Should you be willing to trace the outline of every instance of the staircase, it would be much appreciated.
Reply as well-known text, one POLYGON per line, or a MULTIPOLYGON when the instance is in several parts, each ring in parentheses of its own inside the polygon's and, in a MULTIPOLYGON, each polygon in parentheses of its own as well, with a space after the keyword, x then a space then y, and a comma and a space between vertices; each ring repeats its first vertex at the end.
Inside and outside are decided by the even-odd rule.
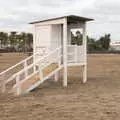
POLYGON ((49 53, 45 55, 39 54, 40 53, 35 53, 35 54, 23 60, 15 65, 0 73, 0 84, 1 92, 5 92, 10 93, 12 92, 18 95, 29 92, 30 91, 34 89, 41 84, 46 80, 47 80, 57 72, 61 70, 63 67, 63 65, 61 63, 62 58, 62 54, 61 53, 62 49, 63 48, 59 47, 49 53))

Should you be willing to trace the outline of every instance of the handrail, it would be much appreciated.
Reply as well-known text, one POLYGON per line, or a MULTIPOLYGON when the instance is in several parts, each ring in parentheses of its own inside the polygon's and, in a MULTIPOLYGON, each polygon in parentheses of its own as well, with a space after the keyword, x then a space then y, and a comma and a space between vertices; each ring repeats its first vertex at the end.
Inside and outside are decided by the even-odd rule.
POLYGON ((49 56, 49 55, 62 48, 61 46, 57 48, 46 55, 44 56, 40 59, 38 60, 40 61, 44 59, 49 56))
POLYGON ((29 88, 26 90, 26 94, 27 93, 35 88, 42 83, 51 76, 53 75, 58 71, 63 68, 63 65, 60 66, 60 67, 48 74, 48 76, 44 77, 43 81, 39 81, 37 82, 29 88))
POLYGON ((6 81, 4 82, 7 83, 11 81, 11 79, 12 79, 16 77, 17 75, 21 74, 25 71, 29 69, 35 65, 35 64, 39 63, 39 62, 47 57, 61 48, 61 47, 57 48, 56 49, 45 56, 31 64, 32 65, 27 66, 26 68, 21 70, 13 75, 6 81))
POLYGON ((36 53, 28 57, 14 65, 5 70, 0 73, 0 75, 5 74, 3 73, 7 72, 12 69, 23 63, 36 55, 40 53, 36 53))
MULTIPOLYGON (((35 72, 31 74, 26 78, 19 82, 22 84, 23 83, 31 77, 39 72, 38 70, 36 71, 35 72)), ((17 85, 16 84, 12 87, 15 88, 17 85)))
POLYGON ((47 63, 49 64, 46 64, 40 68, 43 69, 54 62, 62 57, 62 55, 60 55, 60 56, 54 59, 52 60, 54 61, 47 63))
MULTIPOLYGON (((4 83, 0 84, 1 87, 2 85, 4 90, 4 85, 6 88, 6 84, 11 81, 16 80, 16 83, 11 87, 15 88, 13 87, 17 86, 17 91, 19 95, 20 91, 20 84, 21 84, 25 81, 29 80, 29 78, 36 74, 38 72, 39 72, 39 76, 42 76, 41 73, 43 74, 43 72, 44 68, 45 68, 53 63, 57 63, 60 65, 59 66, 53 73, 53 71, 49 72, 51 73, 45 77, 40 77, 41 82, 48 78, 49 76, 53 75, 56 71, 58 69, 59 71, 59 69, 62 65, 63 64, 59 64, 63 55, 62 53, 61 55, 62 46, 61 46, 57 48, 52 51, 51 51, 47 54, 43 55, 40 59, 39 57, 35 59, 35 60, 34 62, 34 57, 38 57, 35 55, 41 55, 38 52, 21 61, 13 66, 4 71, 0 73, 0 75, 6 75, 3 73, 5 73, 11 70, 12 68, 13 70, 18 67, 16 66, 20 67, 17 65, 22 65, 23 67, 16 72, 12 71, 15 73, 10 74, 4 82, 4 83), (24 74, 24 78, 21 79, 21 75, 24 74), (39 69, 36 69, 36 65, 38 65, 39 69), (28 59, 29 60, 31 61, 29 65, 28 63, 28 59), (32 67, 32 72, 29 73, 29 69, 30 71, 32 67)), ((75 61, 70 63, 71 58, 69 61, 68 59, 68 64, 70 64, 76 62, 78 65, 78 59, 77 54, 79 50, 79 47, 84 47, 82 46, 77 47, 79 46, 76 45, 68 45, 65 47, 69 48, 69 47, 71 48, 67 55, 73 57, 73 55, 75 56, 73 60, 73 61, 75 61)))
MULTIPOLYGON (((12 69, 23 63, 36 55, 40 53, 36 53, 28 57, 14 65, 5 70, 0 73, 0 75, 5 74, 3 73, 7 72, 12 69)), ((78 45, 66 45, 69 47, 73 47, 78 45)), ((63 48, 60 46, 61 47, 57 48, 53 51, 51 52, 53 52, 57 49, 63 48)), ((49 55, 49 54, 48 53, 48 55, 49 55)), ((46 55, 46 57, 47 57, 47 56, 46 55)))
MULTIPOLYGON (((45 67, 40 69, 42 70, 47 66, 51 64, 52 62, 57 61, 55 60, 59 58, 57 58, 55 59, 51 62, 45 66, 43 66, 45 67)), ((22 84, 25 80, 31 78, 29 76, 31 76, 31 74, 29 75, 28 76, 27 78, 22 80, 21 82, 22 84)), ((39 70, 38 70, 34 73, 32 73, 33 75, 37 73, 39 70)), ((16 86, 15 84, 13 88, 16 86)), ((22 73, 24 70, 23 68, 23 70, 22 73)), ((15 77, 18 75, 14 76, 15 77)), ((60 57, 61 57, 61 56, 60 55, 60 57)), ((29 69, 29 68, 28 67, 28 69, 29 69)), ((9 82, 9 81, 8 80, 8 82, 9 82)))
POLYGON ((9 82, 16 77, 17 75, 21 74, 25 71, 31 68, 34 64, 34 63, 30 65, 26 68, 24 69, 23 69, 18 72, 14 74, 6 81, 4 82, 7 83, 9 82))

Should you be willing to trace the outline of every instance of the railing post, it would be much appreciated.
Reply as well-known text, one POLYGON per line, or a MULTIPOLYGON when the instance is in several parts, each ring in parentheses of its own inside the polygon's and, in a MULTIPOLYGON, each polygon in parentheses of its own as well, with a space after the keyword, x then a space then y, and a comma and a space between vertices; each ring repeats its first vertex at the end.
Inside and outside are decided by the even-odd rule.
POLYGON ((83 65, 83 83, 86 83, 87 81, 87 65, 85 65, 87 64, 83 65))
POLYGON ((60 76, 60 71, 57 71, 54 76, 54 81, 57 82, 59 80, 60 76))
POLYGON ((25 61, 24 64, 25 74, 25 78, 27 78, 28 74, 28 70, 26 69, 27 67, 27 61, 25 61))
POLYGON ((63 78, 64 78, 63 82, 63 86, 66 87, 67 87, 67 63, 68 65, 67 60, 67 18, 64 19, 63 30, 63 63, 64 69, 63 68, 64 76, 63 78))
POLYGON ((61 57, 62 53, 61 52, 61 47, 60 50, 58 52, 58 59, 59 57, 58 63, 58 67, 62 66, 61 65, 61 57))
POLYGON ((87 40, 86 35, 87 37, 86 32, 86 23, 84 23, 83 32, 83 38, 84 52, 84 60, 83 73, 83 83, 86 83, 87 81, 87 40))
POLYGON ((61 56, 60 59, 58 62, 58 67, 62 66, 61 65, 61 56))
POLYGON ((33 64, 34 64, 33 68, 34 72, 36 72, 36 68, 35 63, 36 60, 34 59, 38 58, 36 56, 36 48, 37 50, 36 43, 36 35, 37 29, 36 31, 36 26, 34 26, 33 31, 34 32, 33 37, 33 64))
POLYGON ((74 56, 75 54, 75 63, 77 63, 77 45, 74 46, 75 52, 74 56))
MULTIPOLYGON (((57 82, 60 78, 60 71, 59 71, 55 73, 54 77, 54 81, 57 82)), ((61 65, 61 56, 60 58, 61 54, 62 53, 59 53, 58 58, 59 58, 58 63, 58 67, 62 66, 61 65)))
POLYGON ((34 63, 33 70, 35 74, 36 71, 35 60, 35 54, 33 54, 33 65, 34 63))
POLYGON ((43 73, 41 68, 39 64, 39 76, 42 83, 43 81, 43 73))
POLYGON ((17 91, 17 95, 20 95, 21 93, 21 86, 20 82, 20 78, 19 74, 16 78, 16 85, 17 89, 16 87, 17 91))

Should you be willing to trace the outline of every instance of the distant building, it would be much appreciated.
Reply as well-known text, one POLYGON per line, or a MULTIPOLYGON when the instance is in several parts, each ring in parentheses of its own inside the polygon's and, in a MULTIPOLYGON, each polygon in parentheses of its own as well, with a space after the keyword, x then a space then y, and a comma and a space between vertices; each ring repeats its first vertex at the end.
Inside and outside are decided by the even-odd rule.
POLYGON ((110 50, 120 51, 120 40, 118 41, 112 41, 110 44, 110 50))

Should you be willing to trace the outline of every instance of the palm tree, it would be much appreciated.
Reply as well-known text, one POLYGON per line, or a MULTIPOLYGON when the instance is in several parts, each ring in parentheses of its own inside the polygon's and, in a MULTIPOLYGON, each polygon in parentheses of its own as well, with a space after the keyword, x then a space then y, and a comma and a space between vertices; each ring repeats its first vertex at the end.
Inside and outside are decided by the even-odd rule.
POLYGON ((27 33, 27 41, 26 42, 28 46, 28 49, 31 50, 33 45, 33 35, 31 33, 27 33))
POLYGON ((16 37, 18 36, 16 35, 17 33, 18 32, 14 31, 10 33, 9 38, 11 47, 14 49, 16 44, 17 44, 16 37))
POLYGON ((3 46, 6 47, 8 42, 8 34, 4 32, 0 32, 0 40, 1 48, 3 48, 3 46))
POLYGON ((23 46, 24 52, 26 52, 26 33, 24 32, 21 33, 21 38, 23 46))
POLYGON ((4 33, 4 46, 7 47, 8 45, 8 33, 4 33))

